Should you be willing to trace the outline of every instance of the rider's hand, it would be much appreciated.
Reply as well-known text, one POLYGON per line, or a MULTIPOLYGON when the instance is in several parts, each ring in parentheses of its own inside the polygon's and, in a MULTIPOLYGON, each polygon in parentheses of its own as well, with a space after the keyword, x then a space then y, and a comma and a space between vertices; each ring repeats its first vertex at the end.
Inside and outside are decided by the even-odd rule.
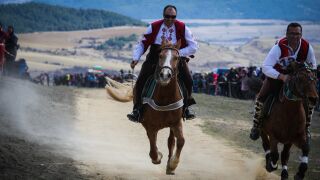
POLYGON ((133 70, 134 68, 138 63, 138 61, 132 61, 130 65, 130 66, 133 70))
POLYGON ((284 74, 282 74, 280 73, 278 77, 278 79, 284 81, 282 82, 287 82, 289 80, 289 76, 284 74))

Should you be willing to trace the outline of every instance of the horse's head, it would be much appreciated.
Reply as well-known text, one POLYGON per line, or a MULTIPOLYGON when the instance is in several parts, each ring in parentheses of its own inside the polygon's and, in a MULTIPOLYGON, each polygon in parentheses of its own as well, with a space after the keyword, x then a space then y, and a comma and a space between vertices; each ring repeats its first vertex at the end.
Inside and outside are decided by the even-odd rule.
POLYGON ((317 90, 316 85, 316 78, 315 74, 312 70, 312 68, 309 64, 305 63, 302 63, 294 62, 290 64, 291 72, 291 77, 289 82, 288 83, 295 95, 302 98, 307 98, 315 103, 315 102, 318 98, 317 90))
POLYGON ((176 77, 178 70, 177 71, 179 59, 179 50, 181 42, 180 40, 174 45, 170 42, 166 40, 162 40, 161 48, 159 56, 159 61, 157 67, 156 74, 156 78, 158 82, 162 85, 166 85, 170 83, 171 78, 176 77))

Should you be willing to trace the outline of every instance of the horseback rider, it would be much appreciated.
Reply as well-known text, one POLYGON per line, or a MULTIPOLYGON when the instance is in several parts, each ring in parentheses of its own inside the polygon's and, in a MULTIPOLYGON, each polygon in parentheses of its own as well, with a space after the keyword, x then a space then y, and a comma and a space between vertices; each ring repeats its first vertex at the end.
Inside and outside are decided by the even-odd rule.
MULTIPOLYGON (((251 130, 250 137, 252 140, 256 140, 260 137, 261 125, 261 118, 263 106, 269 94, 278 94, 284 82, 288 81, 289 76, 286 71, 286 67, 287 67, 290 61, 297 61, 301 63, 307 62, 307 63, 311 64, 313 69, 316 69, 317 66, 313 48, 309 42, 302 38, 302 26, 298 23, 290 23, 287 27, 286 36, 278 41, 272 48, 265 59, 262 66, 262 70, 266 77, 260 90, 257 96, 255 104, 255 109, 253 119, 253 126, 251 130)), ((308 103, 306 111, 306 131, 308 139, 310 139, 310 129, 309 129, 314 108, 315 105, 311 103, 308 103)))
POLYGON ((11 25, 7 27, 7 30, 8 38, 5 43, 5 47, 6 53, 5 57, 6 61, 5 70, 6 68, 7 73, 13 74, 15 61, 17 53, 19 46, 17 42, 18 42, 18 38, 14 32, 14 27, 11 25))
POLYGON ((7 33, 3 31, 2 25, 0 22, 0 73, 3 73, 3 68, 5 61, 5 43, 8 38, 8 34, 7 33))
POLYGON ((154 22, 149 25, 144 35, 142 40, 137 44, 133 52, 133 60, 130 65, 132 69, 136 66, 142 56, 150 46, 150 50, 146 58, 146 60, 143 64, 138 78, 135 85, 134 90, 135 93, 133 101, 134 105, 132 113, 127 115, 130 121, 139 122, 139 118, 141 113, 142 108, 141 95, 146 81, 155 71, 156 66, 158 62, 159 57, 159 53, 160 47, 162 40, 166 40, 171 41, 174 45, 177 41, 181 40, 181 46, 179 52, 180 56, 179 73, 179 78, 184 84, 188 92, 187 93, 188 98, 185 102, 185 106, 184 117, 187 119, 192 119, 196 116, 192 111, 188 109, 188 105, 189 106, 196 103, 195 102, 191 95, 192 91, 192 78, 189 70, 187 64, 188 58, 185 57, 195 54, 197 48, 197 44, 190 30, 183 22, 176 20, 177 10, 175 6, 171 5, 166 5, 163 10, 163 19, 154 22))

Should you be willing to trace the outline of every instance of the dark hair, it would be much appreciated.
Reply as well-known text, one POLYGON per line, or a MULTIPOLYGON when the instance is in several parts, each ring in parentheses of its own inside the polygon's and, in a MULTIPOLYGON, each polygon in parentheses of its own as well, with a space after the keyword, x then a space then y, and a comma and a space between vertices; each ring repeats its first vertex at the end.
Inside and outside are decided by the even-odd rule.
POLYGON ((9 29, 10 27, 13 31, 14 29, 13 25, 9 25, 7 28, 9 29))
POLYGON ((290 23, 287 27, 287 33, 290 27, 296 28, 294 27, 300 27, 301 31, 302 34, 302 27, 299 23, 293 22, 294 23, 290 23))
POLYGON ((165 13, 166 9, 171 8, 175 9, 175 10, 177 14, 177 8, 173 5, 168 5, 164 7, 163 11, 163 15, 165 15, 165 13))
POLYGON ((12 29, 12 33, 14 33, 14 29, 13 25, 9 25, 7 28, 7 29, 11 28, 12 29))

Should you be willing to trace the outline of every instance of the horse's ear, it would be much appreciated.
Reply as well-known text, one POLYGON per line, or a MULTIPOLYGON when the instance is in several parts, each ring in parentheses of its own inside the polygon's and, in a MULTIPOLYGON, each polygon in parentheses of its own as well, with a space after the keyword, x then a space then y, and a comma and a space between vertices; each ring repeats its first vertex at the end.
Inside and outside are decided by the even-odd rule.
POLYGON ((175 45, 176 50, 177 49, 180 49, 181 45, 181 39, 179 39, 175 45))
POLYGON ((296 61, 292 61, 289 65, 288 67, 288 71, 291 73, 296 72, 297 68, 298 70, 298 65, 299 65, 296 61))
POLYGON ((167 45, 169 42, 166 38, 162 37, 161 47, 163 47, 167 46, 167 45))

